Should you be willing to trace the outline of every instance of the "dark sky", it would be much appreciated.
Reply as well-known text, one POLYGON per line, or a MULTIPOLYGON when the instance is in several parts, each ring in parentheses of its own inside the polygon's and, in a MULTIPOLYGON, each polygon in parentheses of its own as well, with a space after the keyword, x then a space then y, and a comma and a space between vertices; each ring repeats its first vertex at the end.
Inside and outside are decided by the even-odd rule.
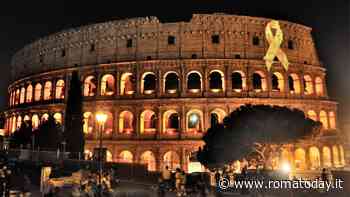
POLYGON ((201 13, 222 12, 245 15, 270 17, 276 19, 281 19, 304 24, 313 28, 313 33, 321 60, 327 68, 327 76, 328 90, 331 98, 340 102, 339 109, 341 120, 350 121, 350 74, 350 55, 349 51, 350 41, 350 4, 348 0, 334 0, 330 1, 316 0, 281 0, 277 1, 271 0, 218 0, 206 1, 202 0, 170 1, 158 1, 143 0, 85 1, 72 0, 44 1, 39 0, 33 1, 17 1, 13 0, 0 3, 0 64, 1 68, 0 77, 0 110, 6 109, 7 91, 7 86, 9 82, 10 57, 20 48, 38 38, 68 28, 98 22, 121 18, 141 16, 156 16, 162 21, 171 21, 189 19, 192 13, 201 13))

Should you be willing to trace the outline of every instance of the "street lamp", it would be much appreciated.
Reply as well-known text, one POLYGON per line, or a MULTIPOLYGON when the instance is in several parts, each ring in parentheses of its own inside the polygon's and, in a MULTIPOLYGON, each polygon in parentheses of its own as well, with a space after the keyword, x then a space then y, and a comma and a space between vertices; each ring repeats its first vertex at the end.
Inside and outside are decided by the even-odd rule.
POLYGON ((107 119, 107 115, 105 113, 99 112, 97 113, 96 114, 96 119, 98 124, 99 132, 99 187, 100 185, 99 191, 101 197, 102 195, 102 134, 104 129, 104 125, 107 119))

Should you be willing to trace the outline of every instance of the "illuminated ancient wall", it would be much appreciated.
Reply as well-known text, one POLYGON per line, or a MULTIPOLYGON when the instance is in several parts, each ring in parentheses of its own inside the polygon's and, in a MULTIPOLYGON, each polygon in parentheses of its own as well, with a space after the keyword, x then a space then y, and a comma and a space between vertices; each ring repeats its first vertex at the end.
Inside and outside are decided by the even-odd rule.
MULTIPOLYGON (((337 124, 337 103, 329 99, 325 81, 326 71, 318 59, 311 36, 311 28, 284 21, 279 22, 284 38, 280 46, 289 61, 289 70, 284 69, 280 62, 274 59, 271 69, 267 70, 264 58, 270 44, 265 38, 265 27, 269 19, 252 17, 216 14, 217 15, 194 15, 189 22, 162 23, 153 17, 114 21, 86 26, 65 31, 46 37, 26 46, 14 55, 12 69, 12 82, 8 89, 9 93, 9 108, 6 112, 6 125, 9 132, 15 131, 23 121, 32 120, 33 127, 36 127, 51 114, 61 123, 64 119, 64 103, 67 98, 68 86, 72 71, 77 70, 83 83, 84 103, 84 130, 87 139, 86 152, 90 153, 96 145, 96 133, 97 127, 93 116, 100 111, 108 115, 103 136, 105 146, 109 148, 108 158, 115 161, 148 163, 150 170, 160 169, 166 165, 175 167, 180 165, 186 169, 189 156, 202 145, 201 137, 212 124, 222 121, 223 117, 244 104, 265 104, 285 106, 302 110, 312 119, 321 121, 324 127, 323 131, 329 136, 327 140, 321 139, 319 145, 305 143, 289 148, 288 152, 293 155, 299 147, 305 151, 304 162, 315 161, 315 145, 320 153, 324 147, 330 147, 330 155, 336 155, 330 159, 332 168, 344 166, 341 142, 337 137, 340 133, 337 124)), ((324 160, 319 167, 328 165, 328 160, 324 160)))

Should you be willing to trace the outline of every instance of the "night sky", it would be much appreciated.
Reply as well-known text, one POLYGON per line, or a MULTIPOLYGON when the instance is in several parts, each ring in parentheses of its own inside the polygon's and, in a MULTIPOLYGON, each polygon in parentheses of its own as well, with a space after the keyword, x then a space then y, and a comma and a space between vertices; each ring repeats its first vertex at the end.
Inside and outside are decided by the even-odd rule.
POLYGON ((39 0, 33 1, 13 1, 2 2, 0 8, 0 63, 1 69, 0 76, 1 80, 0 87, 0 110, 6 109, 7 103, 7 88, 9 81, 10 58, 14 53, 25 45, 39 38, 64 29, 99 22, 130 17, 147 16, 156 16, 162 21, 173 21, 189 19, 193 13, 203 13, 222 12, 243 15, 268 17, 276 19, 281 19, 304 24, 313 28, 313 34, 319 55, 327 70, 327 79, 328 91, 331 98, 339 102, 339 112, 341 120, 350 122, 350 75, 350 39, 350 4, 348 0, 334 0, 330 1, 316 0, 282 0, 278 1, 270 0, 218 0, 206 1, 202 0, 170 1, 144 1, 140 0, 106 1, 81 1, 75 0, 43 1, 39 0))

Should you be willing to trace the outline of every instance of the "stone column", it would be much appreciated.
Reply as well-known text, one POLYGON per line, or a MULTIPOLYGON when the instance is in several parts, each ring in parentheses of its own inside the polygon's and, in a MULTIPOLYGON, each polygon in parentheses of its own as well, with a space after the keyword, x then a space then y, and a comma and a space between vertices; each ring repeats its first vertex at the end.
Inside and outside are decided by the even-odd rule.
POLYGON ((180 94, 183 98, 187 93, 187 79, 185 69, 183 64, 181 61, 181 70, 179 78, 180 77, 180 88, 181 94, 180 94))
POLYGON ((115 78, 116 76, 116 89, 115 87, 116 91, 115 96, 117 98, 119 98, 121 89, 120 90, 121 77, 121 73, 117 70, 116 74, 115 78))
POLYGON ((311 165, 310 167, 311 164, 309 155, 310 155, 309 147, 305 147, 307 148, 304 148, 305 152, 305 158, 306 170, 310 169, 311 165))
POLYGON ((97 84, 96 83, 97 86, 97 91, 95 96, 101 96, 101 79, 102 75, 101 72, 99 72, 96 77, 98 78, 96 78, 97 84))
POLYGON ((184 105, 182 105, 179 113, 180 119, 180 125, 179 138, 182 138, 182 134, 186 132, 187 132, 186 117, 186 110, 184 105))
POLYGON ((206 62, 205 65, 203 69, 204 69, 203 84, 203 88, 204 96, 207 96, 209 92, 209 72, 206 62))
POLYGON ((161 70, 158 69, 157 74, 157 79, 158 81, 156 89, 156 94, 158 98, 162 96, 160 95, 163 95, 163 87, 162 82, 163 84, 163 78, 161 70))
POLYGON ((113 135, 115 139, 118 138, 119 130, 119 107, 114 107, 114 119, 113 123, 114 121, 114 127, 113 125, 114 131, 113 135))
POLYGON ((135 71, 134 76, 136 81, 135 96, 138 97, 142 95, 141 88, 141 82, 142 84, 141 79, 142 81, 140 74, 140 68, 139 64, 136 64, 135 67, 137 67, 133 70, 135 71))
POLYGON ((161 138, 163 124, 162 109, 160 108, 159 107, 155 113, 157 113, 157 125, 156 138, 159 139, 161 138))

